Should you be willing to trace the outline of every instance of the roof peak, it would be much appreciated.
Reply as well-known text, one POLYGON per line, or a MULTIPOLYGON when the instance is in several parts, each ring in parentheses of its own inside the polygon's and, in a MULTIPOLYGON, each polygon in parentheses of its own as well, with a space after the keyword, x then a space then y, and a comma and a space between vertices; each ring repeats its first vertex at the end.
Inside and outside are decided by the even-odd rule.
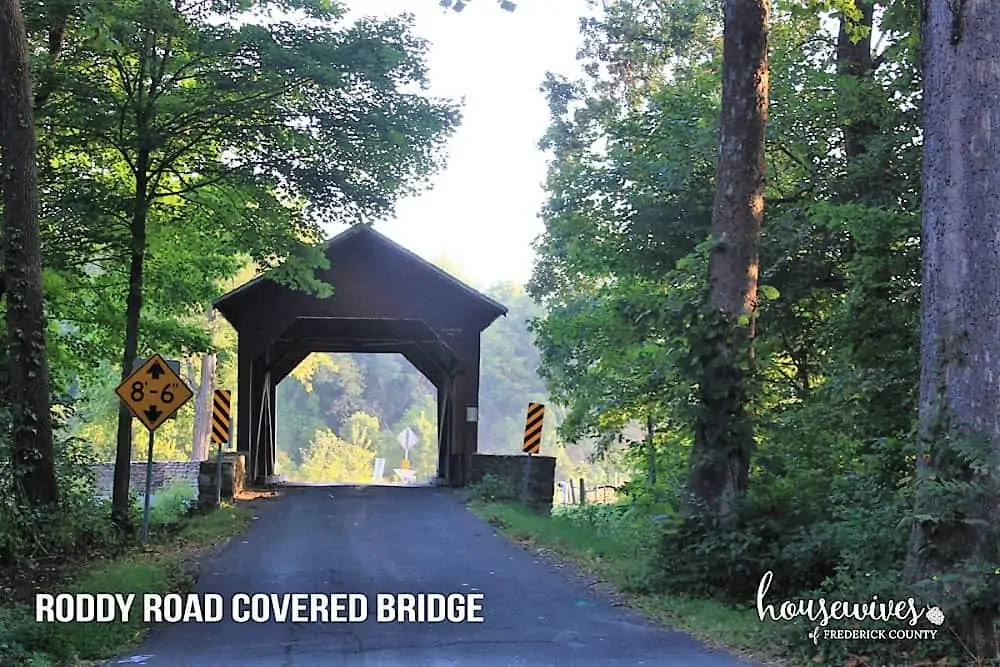
MULTIPOLYGON (((356 223, 320 244, 326 254, 334 247, 357 235, 364 235, 388 247, 446 281, 496 311, 497 316, 509 314, 508 308, 499 302, 467 284, 448 272, 410 250, 374 228, 372 223, 356 223)), ((267 271, 215 300, 213 305, 217 306, 267 279, 267 271)))
POLYGON ((445 279, 466 292, 495 308, 501 314, 505 315, 509 312, 507 307, 443 269, 375 229, 373 223, 357 223, 352 225, 347 229, 326 240, 323 244, 324 249, 328 250, 334 245, 356 235, 367 234, 397 251, 445 279))

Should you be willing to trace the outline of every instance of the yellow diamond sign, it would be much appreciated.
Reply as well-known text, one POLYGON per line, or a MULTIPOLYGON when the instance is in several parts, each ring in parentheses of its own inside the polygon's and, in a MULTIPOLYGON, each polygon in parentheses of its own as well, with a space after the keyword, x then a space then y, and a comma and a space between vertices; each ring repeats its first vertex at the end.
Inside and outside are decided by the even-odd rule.
POLYGON ((194 395, 191 390, 160 355, 154 353, 146 362, 127 377, 116 389, 116 393, 136 418, 140 420, 150 431, 154 431, 194 395))

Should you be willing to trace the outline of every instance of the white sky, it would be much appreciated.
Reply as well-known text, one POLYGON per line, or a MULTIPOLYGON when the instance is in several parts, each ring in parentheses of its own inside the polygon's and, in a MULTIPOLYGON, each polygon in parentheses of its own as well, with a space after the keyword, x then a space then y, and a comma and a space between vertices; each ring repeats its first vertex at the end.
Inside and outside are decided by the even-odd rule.
POLYGON ((449 142, 447 167, 433 178, 433 190, 398 203, 396 219, 377 223, 375 228, 431 262, 446 258, 460 266, 463 274, 480 287, 506 279, 522 283, 529 279, 534 255, 530 244, 544 228, 537 216, 543 201, 547 156, 536 148, 549 123, 548 105, 539 89, 547 70, 575 77, 580 70, 574 56, 579 45, 578 18, 588 12, 584 0, 518 0, 516 12, 501 11, 496 0, 472 0, 460 14, 440 7, 437 0, 348 0, 347 4, 359 15, 396 15, 407 11, 415 16, 415 33, 429 41, 430 95, 465 99, 462 124, 449 142))

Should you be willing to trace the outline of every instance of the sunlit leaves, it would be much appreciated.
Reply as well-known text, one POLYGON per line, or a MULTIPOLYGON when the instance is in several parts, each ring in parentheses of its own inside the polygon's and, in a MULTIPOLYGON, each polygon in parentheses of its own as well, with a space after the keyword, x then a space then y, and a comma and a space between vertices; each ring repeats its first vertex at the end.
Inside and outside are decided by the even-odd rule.
MULTIPOLYGON (((326 263, 315 245, 323 239, 325 224, 368 221, 388 215, 399 198, 420 188, 443 163, 441 148, 459 120, 457 105, 421 94, 426 84, 426 42, 412 34, 412 18, 364 19, 346 25, 340 3, 316 0, 175 3, 169 0, 95 0, 76 6, 51 73, 52 92, 38 114, 42 143, 44 249, 48 266, 64 272, 79 298, 51 301, 53 315, 72 324, 92 354, 109 359, 120 355, 121 314, 137 209, 144 212, 147 234, 143 343, 174 350, 205 346, 167 321, 201 311, 219 292, 218 281, 236 273, 248 255, 262 271, 284 262, 270 277, 297 289, 328 295, 314 273, 326 263)), ((48 45, 45 21, 38 20, 35 38, 40 55, 48 45)), ((39 57, 35 68, 47 68, 53 60, 39 57)), ((45 7, 30 6, 32 16, 44 13, 45 7)))
MULTIPOLYGON (((690 424, 687 401, 698 342, 694 329, 706 279, 704 256, 696 250, 707 234, 714 180, 718 110, 717 27, 710 10, 693 23, 684 18, 697 2, 646 3, 616 2, 604 21, 587 22, 585 57, 599 64, 582 83, 550 78, 546 83, 553 120, 543 145, 552 155, 544 216, 546 231, 536 244, 539 254, 531 284, 532 294, 547 306, 547 316, 535 324, 545 374, 557 399, 571 407, 566 432, 608 431, 642 415, 642 401, 650 401, 681 425, 690 424), (626 45, 621 37, 629 31, 641 37, 626 45), (655 391, 661 381, 670 391, 655 391)), ((919 200, 919 151, 913 101, 916 94, 912 11, 897 2, 881 13, 883 37, 875 54, 873 77, 863 80, 837 73, 837 17, 862 18, 854 2, 791 0, 775 4, 770 48, 772 88, 767 154, 768 180, 757 316, 755 409, 766 433, 784 433, 807 397, 826 404, 808 403, 809 417, 852 432, 897 433, 910 421, 915 375, 914 343, 919 252, 914 212, 919 200), (843 126, 868 121, 874 133, 863 155, 845 159, 843 126)))

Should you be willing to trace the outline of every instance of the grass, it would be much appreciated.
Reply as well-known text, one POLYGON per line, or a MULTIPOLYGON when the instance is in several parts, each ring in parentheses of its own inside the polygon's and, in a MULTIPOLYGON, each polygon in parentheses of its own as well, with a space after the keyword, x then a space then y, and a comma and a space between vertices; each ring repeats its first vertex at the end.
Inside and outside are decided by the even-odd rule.
MULTIPOLYGON (((134 547, 118 557, 88 564, 61 583, 53 593, 136 593, 140 598, 143 593, 184 592, 190 590, 198 574, 194 558, 240 532, 251 520, 252 512, 246 508, 224 505, 215 511, 187 516, 169 523, 155 526, 148 546, 134 547)), ((0 664, 23 665, 30 667, 44 667, 50 665, 85 665, 126 651, 140 643, 145 632, 138 603, 133 606, 127 623, 35 623, 33 604, 19 603, 0 610, 0 664)))
POLYGON ((513 503, 505 502, 473 503, 468 508, 475 514, 498 528, 509 537, 525 546, 545 551, 562 560, 571 562, 579 571, 595 577, 611 586, 628 606, 667 626, 687 632, 707 645, 726 650, 772 665, 787 665, 774 652, 777 636, 775 626, 759 622, 755 609, 735 607, 711 600, 640 592, 647 577, 646 565, 634 542, 601 533, 592 526, 581 524, 561 516, 545 516, 513 503))

